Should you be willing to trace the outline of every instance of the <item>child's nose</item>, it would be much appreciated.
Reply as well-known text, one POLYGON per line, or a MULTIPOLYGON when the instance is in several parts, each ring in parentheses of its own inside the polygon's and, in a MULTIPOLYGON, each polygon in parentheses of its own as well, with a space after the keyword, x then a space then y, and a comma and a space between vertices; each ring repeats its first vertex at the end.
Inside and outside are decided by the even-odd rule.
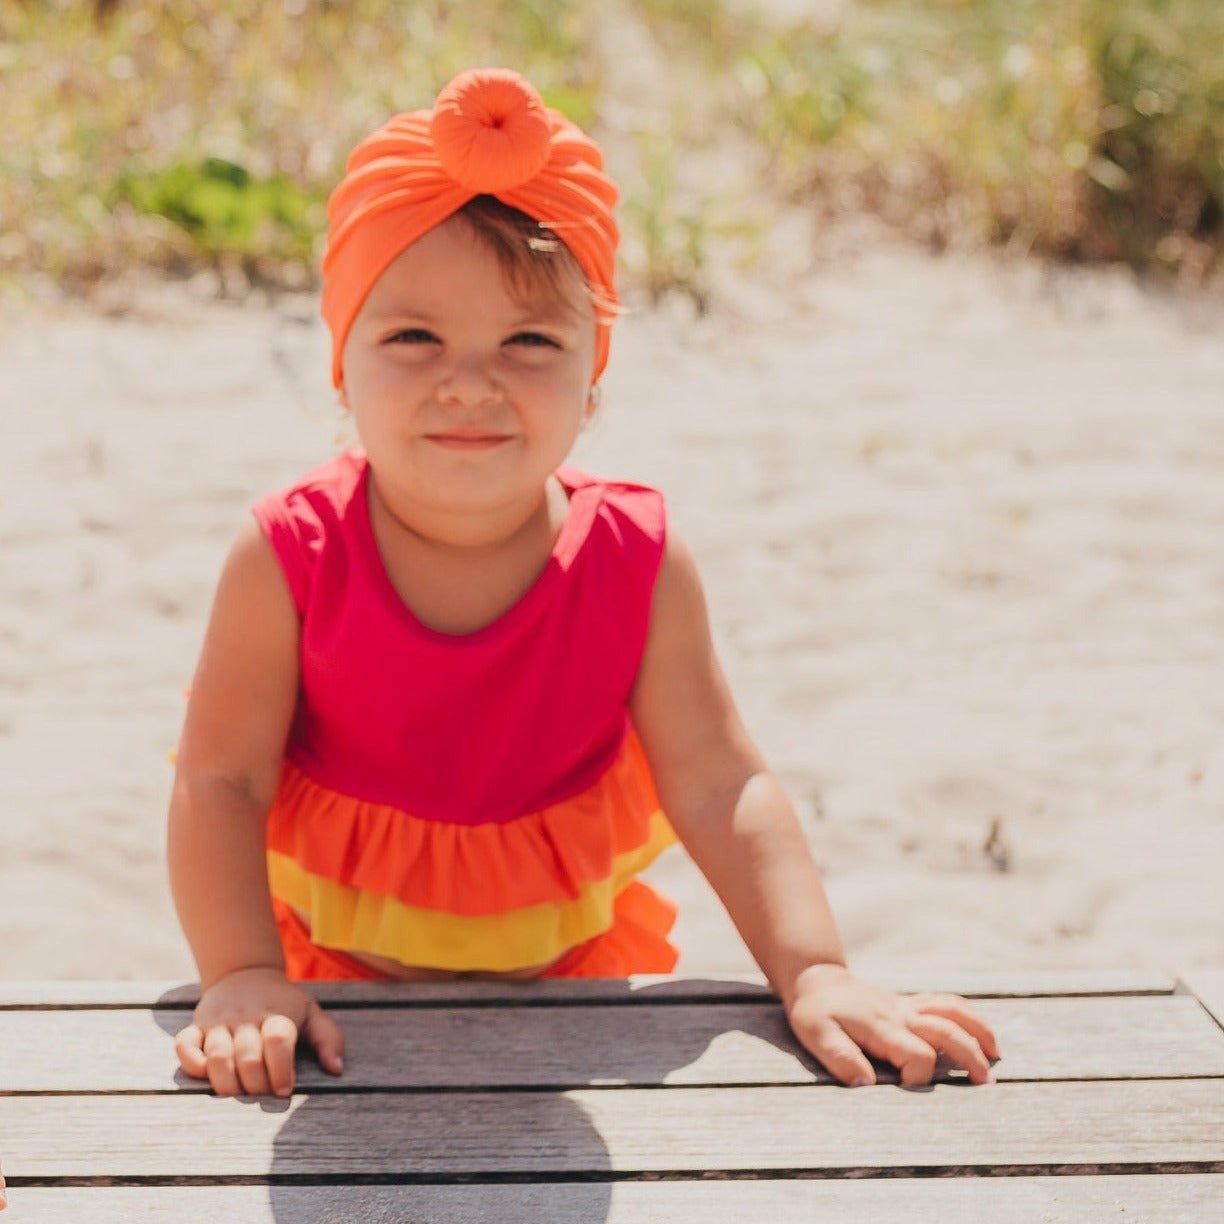
POLYGON ((458 404, 477 404, 499 398, 501 389, 487 361, 478 355, 467 356, 457 356, 448 366, 439 382, 438 393, 441 400, 458 404))

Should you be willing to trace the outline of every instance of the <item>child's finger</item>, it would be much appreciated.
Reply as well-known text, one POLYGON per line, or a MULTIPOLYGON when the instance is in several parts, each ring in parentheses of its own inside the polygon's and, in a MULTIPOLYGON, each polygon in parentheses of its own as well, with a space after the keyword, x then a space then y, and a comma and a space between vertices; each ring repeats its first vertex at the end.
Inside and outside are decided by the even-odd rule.
POLYGON ((278 1096, 287 1096, 292 1093, 295 1080, 294 1056, 298 1038, 298 1028, 289 1017, 279 1014, 274 1014, 265 1018, 261 1027, 263 1058, 271 1091, 278 1096))
POLYGON ((261 1032, 253 1023, 244 1023, 237 1026, 233 1033, 233 1056, 235 1072, 242 1091, 245 1095, 256 1096, 268 1095, 270 1091, 269 1078, 265 1064, 265 1057, 261 1032))
POLYGON ((1000 1055, 997 1040, 994 1033, 981 1017, 962 999, 956 996, 926 996, 919 999, 919 1009, 922 1013, 940 1016, 952 1022, 975 1038, 987 1058, 998 1059, 1000 1055))
POLYGON ((863 1046, 871 1053, 895 1066, 900 1074, 900 1082, 903 1087, 915 1087, 929 1084, 934 1074, 938 1057, 938 1053, 930 1044, 904 1025, 885 1021, 863 1036, 863 1046))
POLYGON ((339 1025, 317 1003, 313 1003, 303 1027, 303 1035, 308 1044, 313 1048, 322 1067, 332 1075, 342 1074, 344 1063, 345 1037, 339 1025))
POLYGON ((821 1024, 804 1026, 803 1031, 796 1031, 803 1044, 839 1082, 851 1086, 863 1086, 875 1083, 875 1074, 870 1062, 860 1048, 837 1022, 831 1020, 821 1024))
POLYGON ((909 1028, 937 1051, 946 1055, 954 1064, 967 1072, 971 1082, 977 1084, 988 1083, 991 1077, 990 1064, 976 1038, 952 1022, 940 1016, 921 1012, 909 1021, 909 1028))
POLYGON ((220 1096, 240 1096, 240 1088, 234 1064, 232 1035, 227 1027, 217 1025, 210 1028, 204 1035, 203 1049, 207 1065, 207 1075, 214 1092, 220 1096))
POLYGON ((175 1046, 181 1069, 189 1076, 199 1079, 207 1079, 207 1064, 203 1049, 203 1033, 199 1026, 193 1023, 187 1026, 176 1035, 175 1046))

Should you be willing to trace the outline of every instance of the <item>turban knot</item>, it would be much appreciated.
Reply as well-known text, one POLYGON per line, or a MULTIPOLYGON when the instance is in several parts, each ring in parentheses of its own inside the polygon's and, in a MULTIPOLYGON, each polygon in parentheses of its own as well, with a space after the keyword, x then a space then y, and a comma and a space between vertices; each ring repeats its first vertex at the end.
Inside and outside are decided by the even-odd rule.
POLYGON ((430 124, 430 135, 442 167, 459 185, 476 193, 493 194, 515 188, 533 178, 544 166, 551 154, 551 133, 547 113, 539 95, 521 76, 504 70, 490 70, 483 74, 465 74, 452 81, 438 96, 430 124))
POLYGON ((329 198, 327 247, 323 261, 323 313, 333 336, 332 382, 341 385, 343 348, 354 318, 376 280, 405 248, 479 195, 491 195, 533 218, 565 244, 585 274, 594 296, 598 321, 594 376, 598 378, 607 360, 610 326, 616 307, 614 268, 618 234, 614 213, 618 190, 604 172, 599 146, 559 112, 545 106, 534 87, 518 74, 502 68, 462 72, 441 91, 432 110, 399 114, 358 144, 348 159, 345 176, 329 198))

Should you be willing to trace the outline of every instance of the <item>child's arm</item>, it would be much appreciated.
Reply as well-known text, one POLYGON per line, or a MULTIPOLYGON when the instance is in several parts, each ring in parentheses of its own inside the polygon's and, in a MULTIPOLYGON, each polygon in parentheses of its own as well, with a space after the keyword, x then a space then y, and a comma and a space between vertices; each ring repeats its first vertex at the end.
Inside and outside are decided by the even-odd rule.
POLYGON ((298 623, 295 608, 271 546, 253 523, 234 544, 220 578, 189 700, 169 813, 168 848, 171 883, 177 910, 199 970, 202 994, 191 1025, 180 1033, 175 1046, 184 1072, 208 1080, 219 1095, 289 1093, 293 1087, 294 1050, 299 1033, 314 1045, 326 1070, 340 1072, 343 1040, 338 1028, 307 992, 287 981, 266 872, 265 818, 279 782, 285 741, 294 711, 298 684, 298 623))
POLYGON ((713 649, 701 584, 688 550, 670 541, 655 591, 650 631, 630 710, 653 770, 664 809, 692 858, 717 892, 757 962, 784 1003, 790 1023, 803 1044, 842 1082, 871 1083, 875 1077, 865 1052, 899 1066, 904 1084, 929 1083, 941 1051, 979 1083, 989 1078, 989 1060, 998 1056, 994 1035, 961 999, 951 996, 902 996, 858 981, 846 969, 840 939, 806 840, 789 802, 742 725, 713 649))

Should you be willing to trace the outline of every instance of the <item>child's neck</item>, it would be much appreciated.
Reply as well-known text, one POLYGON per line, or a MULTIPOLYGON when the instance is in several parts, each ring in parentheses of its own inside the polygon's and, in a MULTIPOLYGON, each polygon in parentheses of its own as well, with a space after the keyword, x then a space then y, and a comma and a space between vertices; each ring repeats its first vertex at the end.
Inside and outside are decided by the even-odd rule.
POLYGON ((473 632, 497 620, 528 592, 546 565, 569 509, 567 492, 555 478, 549 480, 538 503, 499 515, 420 523, 402 518, 385 498, 371 472, 367 493, 371 527, 387 576, 407 607, 423 624, 439 632, 459 635, 473 632))

